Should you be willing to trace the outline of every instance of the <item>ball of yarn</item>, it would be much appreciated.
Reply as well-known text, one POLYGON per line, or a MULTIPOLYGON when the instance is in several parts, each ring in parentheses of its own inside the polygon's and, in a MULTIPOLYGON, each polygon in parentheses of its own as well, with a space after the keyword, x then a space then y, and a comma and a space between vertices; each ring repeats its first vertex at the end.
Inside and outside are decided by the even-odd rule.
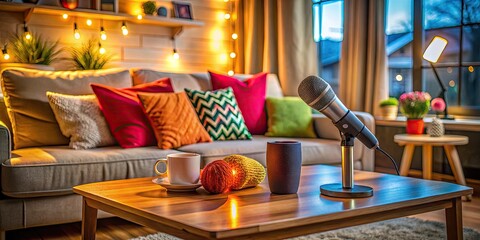
POLYGON ((231 155, 224 158, 224 162, 225 161, 230 165, 233 177, 232 176, 232 181, 231 189, 238 190, 245 188, 252 187, 256 186, 263 181, 266 175, 265 168, 257 161, 253 159, 240 155, 231 155))
POLYGON ((212 162, 205 166, 202 172, 201 177, 201 182, 203 186, 208 192, 213 193, 221 193, 225 192, 229 190, 232 182, 232 170, 226 162, 222 160, 217 160, 212 162))

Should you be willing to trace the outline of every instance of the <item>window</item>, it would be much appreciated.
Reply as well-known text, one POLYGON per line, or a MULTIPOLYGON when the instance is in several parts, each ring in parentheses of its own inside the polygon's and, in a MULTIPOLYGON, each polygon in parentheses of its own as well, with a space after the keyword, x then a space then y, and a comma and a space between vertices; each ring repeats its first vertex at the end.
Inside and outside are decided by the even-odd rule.
POLYGON ((339 0, 313 0, 313 33, 314 39, 317 44, 318 72, 321 77, 330 84, 336 93, 338 89, 339 67, 341 48, 341 44, 343 37, 343 1, 339 0))
POLYGON ((424 37, 421 48, 423 51, 435 36, 440 36, 448 40, 448 45, 439 60, 435 65, 441 80, 447 89, 446 98, 449 108, 449 113, 459 115, 480 115, 480 10, 480 0, 423 0, 423 6, 413 10, 413 0, 387 0, 386 8, 386 24, 387 46, 390 90, 389 95, 397 98, 404 92, 415 90, 421 90, 429 92, 435 98, 441 92, 430 63, 424 60, 421 66, 421 74, 414 80, 412 74, 413 63, 412 59, 413 53, 413 27, 422 30, 424 37), (414 26, 414 10, 423 13, 423 23, 418 26, 414 26), (421 86, 423 89, 414 89, 414 86, 421 86))

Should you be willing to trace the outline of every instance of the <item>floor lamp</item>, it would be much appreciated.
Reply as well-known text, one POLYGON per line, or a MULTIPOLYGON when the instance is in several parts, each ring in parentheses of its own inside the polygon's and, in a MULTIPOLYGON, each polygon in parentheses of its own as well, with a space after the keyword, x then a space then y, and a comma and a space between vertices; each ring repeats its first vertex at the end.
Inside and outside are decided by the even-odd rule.
POLYGON ((423 55, 423 58, 429 62, 434 72, 437 81, 440 86, 441 90, 441 92, 438 96, 438 98, 440 98, 444 100, 445 104, 445 108, 443 117, 440 118, 445 119, 449 119, 453 120, 455 118, 452 116, 448 115, 448 111, 447 102, 445 96, 447 90, 445 86, 441 81, 436 69, 432 63, 436 63, 443 52, 448 42, 446 39, 438 36, 435 36, 426 49, 423 55))

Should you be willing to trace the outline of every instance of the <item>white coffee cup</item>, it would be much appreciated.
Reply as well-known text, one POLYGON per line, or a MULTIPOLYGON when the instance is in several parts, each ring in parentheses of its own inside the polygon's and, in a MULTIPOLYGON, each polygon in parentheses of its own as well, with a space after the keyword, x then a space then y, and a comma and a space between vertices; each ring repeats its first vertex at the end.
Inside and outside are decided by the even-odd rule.
POLYGON ((167 177, 170 184, 183 185, 187 185, 194 184, 198 183, 200 175, 200 163, 201 159, 199 154, 193 153, 176 153, 172 154, 168 154, 166 159, 161 159, 156 162, 154 166, 154 169, 157 175, 161 177, 167 177), (166 171, 162 172, 158 170, 158 165, 162 163, 166 164, 166 171))

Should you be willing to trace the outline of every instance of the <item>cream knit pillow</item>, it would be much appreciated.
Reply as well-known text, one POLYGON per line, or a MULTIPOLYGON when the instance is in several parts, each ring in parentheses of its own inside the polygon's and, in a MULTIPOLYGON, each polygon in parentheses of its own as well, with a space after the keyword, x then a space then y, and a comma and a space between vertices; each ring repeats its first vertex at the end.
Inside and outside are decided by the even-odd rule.
POLYGON ((115 140, 111 134, 105 119, 100 109, 95 95, 68 95, 50 92, 47 92, 49 103, 54 113, 56 119, 60 127, 62 134, 70 139, 70 143, 69 146, 74 149, 86 149, 104 146, 115 145, 115 140))

